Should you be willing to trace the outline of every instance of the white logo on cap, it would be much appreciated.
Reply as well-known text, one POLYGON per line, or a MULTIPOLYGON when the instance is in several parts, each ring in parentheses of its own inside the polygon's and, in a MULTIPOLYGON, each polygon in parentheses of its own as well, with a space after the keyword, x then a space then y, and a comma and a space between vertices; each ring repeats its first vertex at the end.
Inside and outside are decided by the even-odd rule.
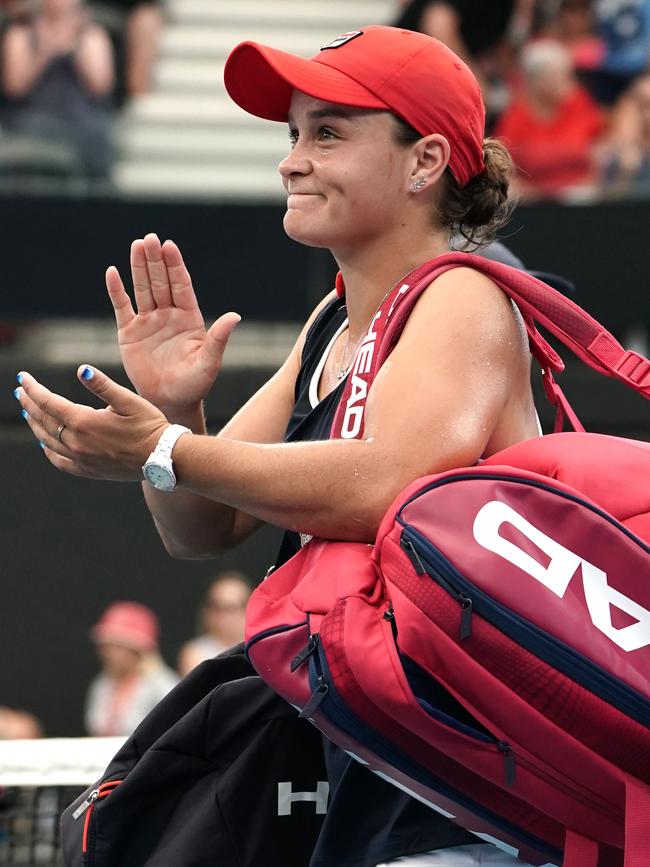
POLYGON ((350 31, 339 36, 330 43, 321 47, 321 50, 332 49, 338 48, 344 44, 363 34, 363 31, 350 31))

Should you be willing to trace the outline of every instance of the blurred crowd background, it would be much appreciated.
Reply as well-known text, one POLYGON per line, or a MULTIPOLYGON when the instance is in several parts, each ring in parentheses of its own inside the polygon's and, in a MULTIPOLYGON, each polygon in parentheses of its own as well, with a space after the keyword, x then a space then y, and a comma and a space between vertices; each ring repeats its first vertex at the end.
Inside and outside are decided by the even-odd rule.
MULTIPOLYGON (((128 733, 151 705, 201 658, 240 640, 246 595, 273 560, 279 534, 271 528, 213 565, 172 562, 164 553, 135 486, 99 484, 65 477, 50 468, 19 417, 12 395, 17 370, 30 369, 50 387, 78 402, 89 400, 73 374, 78 363, 93 362, 124 383, 102 273, 113 261, 128 281, 129 243, 151 230, 175 239, 185 254, 207 319, 233 308, 245 317, 233 337, 219 381, 206 406, 210 428, 216 431, 283 360, 308 312, 330 287, 336 270, 328 253, 292 245, 281 232, 283 190, 275 167, 288 148, 287 128, 248 116, 228 99, 221 80, 225 59, 236 42, 251 38, 308 57, 337 35, 370 23, 390 23, 427 32, 447 43, 472 66, 482 85, 488 116, 488 133, 506 142, 518 167, 513 192, 521 203, 502 239, 531 268, 556 272, 573 285, 574 299, 607 324, 627 347, 647 354, 650 319, 646 226, 650 217, 650 0, 57 0, 0 0, 0 365, 6 389, 0 395, 0 524, 3 528, 0 597, 0 738, 128 733)), ((569 361, 563 385, 589 429, 648 439, 650 423, 647 401, 569 361)), ((542 422, 551 424, 540 394, 542 422)))
MULTIPOLYGON (((170 664, 161 656, 161 626, 156 612, 144 604, 128 600, 118 600, 109 604, 89 631, 88 640, 96 656, 98 670, 86 686, 83 705, 83 734, 94 737, 125 737, 130 735, 144 717, 182 678, 204 661, 243 641, 246 604, 251 591, 250 579, 238 571, 230 570, 214 576, 207 582, 203 598, 197 611, 195 633, 179 647, 176 659, 170 664)), ((0 704, 0 740, 20 740, 41 738, 46 735, 46 726, 37 716, 28 710, 0 704)), ((2 802, 0 785, 0 808, 2 802)))
POLYGON ((253 127, 225 97, 220 75, 226 54, 239 38, 258 38, 300 53, 313 54, 322 37, 352 23, 391 23, 428 33, 446 42, 471 65, 482 83, 488 114, 488 132, 508 142, 518 167, 516 193, 524 200, 586 201, 607 197, 650 195, 650 0, 401 0, 380 0, 330 4, 316 2, 211 0, 1 0, 0 187, 7 189, 64 189, 129 195, 138 194, 281 196, 268 162, 266 179, 260 180, 267 155, 281 156, 280 138, 260 125, 260 134, 249 135, 253 127), (224 157, 235 152, 241 154, 242 176, 224 177, 224 157), (246 179, 245 166, 256 168, 246 179))

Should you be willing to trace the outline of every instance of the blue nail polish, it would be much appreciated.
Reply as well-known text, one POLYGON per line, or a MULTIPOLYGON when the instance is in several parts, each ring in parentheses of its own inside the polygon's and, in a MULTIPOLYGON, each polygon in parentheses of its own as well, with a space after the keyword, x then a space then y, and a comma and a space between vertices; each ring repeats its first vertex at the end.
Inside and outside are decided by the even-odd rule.
POLYGON ((45 445, 43 441, 39 441, 39 444, 42 449, 45 449, 45 445))
POLYGON ((28 412, 24 409, 22 409, 21 412, 21 416, 25 419, 27 419, 29 416, 28 412))
POLYGON ((20 398, 20 390, 17 388, 13 390, 13 395, 18 401, 20 398))
POLYGON ((20 373, 18 373, 16 377, 17 380, 19 384, 22 384, 23 378, 22 374, 20 373))
POLYGON ((85 381, 92 379, 94 375, 94 371, 90 366, 85 366, 81 373, 81 378, 85 381))

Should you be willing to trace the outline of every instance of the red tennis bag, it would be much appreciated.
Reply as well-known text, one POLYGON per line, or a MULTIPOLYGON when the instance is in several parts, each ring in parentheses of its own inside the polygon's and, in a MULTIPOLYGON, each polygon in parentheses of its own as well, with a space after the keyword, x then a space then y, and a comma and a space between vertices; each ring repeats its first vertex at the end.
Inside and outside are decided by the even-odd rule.
POLYGON ((621 379, 650 398, 650 361, 625 349, 576 304, 525 273, 475 256, 449 254, 419 267, 391 292, 377 314, 359 350, 332 428, 332 436, 361 437, 365 399, 373 377, 394 345, 419 294, 447 268, 468 265, 489 275, 514 299, 523 313, 533 353, 543 365, 546 394, 557 407, 556 433, 515 445, 476 465, 416 480, 400 495, 384 517, 374 545, 313 539, 255 590, 247 611, 247 653, 260 676, 344 750, 381 776, 489 842, 531 864, 576 867, 650 867, 650 444, 584 432, 551 374, 563 364, 534 326, 538 319, 595 369, 621 379), (559 433, 566 414, 577 431, 559 433))

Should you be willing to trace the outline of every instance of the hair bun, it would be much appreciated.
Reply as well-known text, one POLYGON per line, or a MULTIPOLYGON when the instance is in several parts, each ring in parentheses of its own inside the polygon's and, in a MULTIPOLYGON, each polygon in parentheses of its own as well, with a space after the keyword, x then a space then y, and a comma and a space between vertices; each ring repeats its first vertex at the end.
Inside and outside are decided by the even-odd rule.
POLYGON ((447 189, 438 206, 442 224, 450 230, 451 236, 464 239, 462 243, 454 245, 463 249, 476 248, 490 242, 498 231, 508 220, 511 214, 513 203, 508 197, 510 180, 514 169, 513 161, 506 147, 498 139, 486 138, 483 144, 483 151, 485 167, 484 171, 474 177, 461 189, 451 174, 447 174, 447 189))

